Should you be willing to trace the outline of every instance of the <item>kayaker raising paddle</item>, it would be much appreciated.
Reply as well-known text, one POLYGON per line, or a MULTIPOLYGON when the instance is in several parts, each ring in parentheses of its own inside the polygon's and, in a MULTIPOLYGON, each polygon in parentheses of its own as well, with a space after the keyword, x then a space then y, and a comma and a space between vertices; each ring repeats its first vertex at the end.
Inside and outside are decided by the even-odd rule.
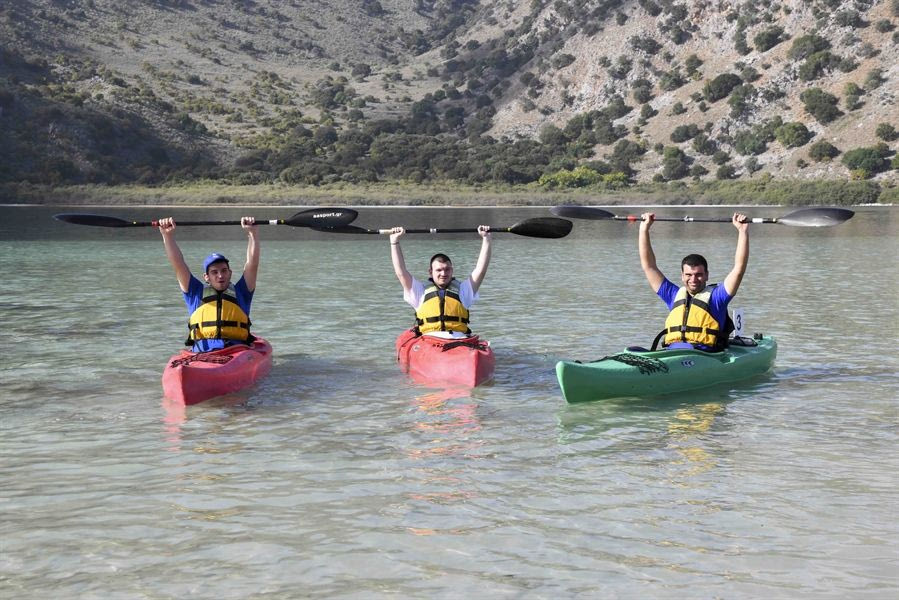
POLYGON ((670 311, 665 323, 663 346, 670 348, 693 347, 702 350, 712 351, 724 348, 729 334, 727 306, 737 293, 748 264, 749 251, 748 220, 745 214, 733 213, 732 223, 738 232, 738 237, 733 268, 725 278, 723 284, 707 285, 709 273, 706 259, 699 254, 690 254, 681 260, 681 279, 683 286, 679 287, 666 278, 657 266, 655 256, 651 246, 649 232, 655 217, 654 212, 643 213, 639 231, 638 248, 642 269, 653 290, 666 304, 670 311))
POLYGON ((467 337, 471 333, 469 327, 469 309, 478 299, 478 290, 486 274, 491 255, 491 235, 489 226, 482 225, 476 230, 482 239, 480 253, 475 267, 468 278, 460 282, 453 277, 453 264, 449 257, 441 253, 436 254, 431 258, 428 271, 429 281, 426 285, 412 276, 406 267, 399 240, 406 233, 403 227, 392 227, 390 236, 391 256, 395 273, 404 290, 404 298, 416 311, 416 328, 418 333, 446 337, 467 337))
POLYGON ((205 285, 192 274, 175 239, 176 222, 173 218, 159 219, 159 230, 162 236, 167 257, 174 270, 188 310, 189 318, 189 334, 185 345, 192 346, 193 352, 205 352, 236 344, 250 344, 254 338, 250 333, 250 308, 256 284, 260 253, 260 247, 254 217, 241 217, 241 226, 248 234, 247 256, 242 275, 236 284, 231 283, 232 273, 228 259, 220 253, 211 253, 203 262, 205 285))

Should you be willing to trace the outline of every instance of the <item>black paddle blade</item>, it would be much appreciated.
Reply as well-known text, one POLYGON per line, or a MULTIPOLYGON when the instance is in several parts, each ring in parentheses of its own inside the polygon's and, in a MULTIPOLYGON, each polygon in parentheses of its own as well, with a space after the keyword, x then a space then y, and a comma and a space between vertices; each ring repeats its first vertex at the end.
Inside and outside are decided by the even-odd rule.
POLYGON ((109 216, 77 213, 62 213, 54 215, 55 219, 73 224, 106 227, 125 227, 134 226, 135 223, 118 218, 109 216))
POLYGON ((549 217, 544 218, 538 218, 528 219, 515 224, 508 228, 508 232, 519 235, 538 238, 553 239, 561 238, 567 236, 573 228, 573 222, 564 219, 549 217))
POLYGON ((802 209, 776 219, 778 223, 791 226, 812 227, 824 227, 838 225, 848 220, 854 216, 854 211, 840 208, 810 208, 806 209, 802 209))
POLYGON ((282 223, 291 226, 321 228, 330 228, 346 226, 357 218, 358 214, 355 210, 344 208, 326 207, 320 208, 312 209, 298 213, 287 219, 282 223))
POLYGON ((559 217, 598 220, 611 219, 616 216, 612 213, 598 208, 572 205, 563 205, 561 206, 555 206, 550 209, 550 212, 559 217))

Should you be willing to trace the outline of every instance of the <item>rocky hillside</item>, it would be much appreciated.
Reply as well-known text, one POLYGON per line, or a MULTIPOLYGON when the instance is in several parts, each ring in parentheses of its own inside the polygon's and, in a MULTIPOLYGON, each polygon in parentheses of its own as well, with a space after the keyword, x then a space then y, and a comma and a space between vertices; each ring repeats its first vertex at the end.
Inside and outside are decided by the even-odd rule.
POLYGON ((802 3, 647 0, 533 0, 529 2, 460 0, 18 0, 0 5, 0 126, 6 139, 0 150, 0 183, 159 182, 204 177, 239 183, 408 180, 623 186, 642 181, 786 178, 871 179, 891 186, 897 179, 895 152, 899 135, 899 0, 812 0, 802 3))

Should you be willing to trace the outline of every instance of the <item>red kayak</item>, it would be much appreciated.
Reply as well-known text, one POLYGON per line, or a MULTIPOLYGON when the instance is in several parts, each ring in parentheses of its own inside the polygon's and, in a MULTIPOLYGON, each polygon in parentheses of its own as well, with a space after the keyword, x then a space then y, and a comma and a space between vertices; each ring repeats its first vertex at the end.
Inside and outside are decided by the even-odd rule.
POLYGON ((228 394, 250 386, 269 372, 272 364, 272 346, 263 338, 257 338, 250 346, 236 345, 213 351, 196 353, 185 350, 171 357, 163 373, 162 381, 165 396, 188 405, 195 404, 216 396, 228 394))
POLYGON ((480 340, 477 335, 461 338, 443 338, 426 335, 416 335, 414 331, 408 330, 400 334, 396 341, 397 358, 402 370, 418 383, 437 386, 456 385, 474 387, 493 379, 495 368, 495 356, 488 342, 480 340))

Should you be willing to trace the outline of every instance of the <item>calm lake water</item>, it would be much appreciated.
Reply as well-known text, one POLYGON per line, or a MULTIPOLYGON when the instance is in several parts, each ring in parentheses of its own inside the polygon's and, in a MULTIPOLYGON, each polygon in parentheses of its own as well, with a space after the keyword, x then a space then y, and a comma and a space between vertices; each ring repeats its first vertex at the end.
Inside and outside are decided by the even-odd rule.
MULTIPOLYGON (((198 209, 3 207, 0 211, 0 251, 6 291, 0 299, 7 349, 0 371, 0 596, 11 598, 730 598, 895 598, 899 592, 899 380, 896 347, 899 331, 899 208, 861 207, 852 221, 828 229, 752 225, 750 269, 733 306, 744 308, 748 329, 774 335, 780 343, 775 371, 752 381, 673 397, 566 405, 559 392, 552 367, 559 358, 595 359, 632 344, 648 344, 664 320, 664 307, 645 283, 636 254, 636 226, 614 221, 577 221, 572 236, 551 241, 497 233, 493 260, 473 314, 473 327, 492 342, 497 356, 496 381, 473 391, 427 389, 408 382, 394 364, 393 339, 412 319, 390 265, 386 236, 332 236, 289 227, 261 227, 262 262, 252 316, 256 331, 273 342, 276 358, 271 376, 249 391, 186 408, 163 401, 160 373, 185 336, 186 311, 156 230, 102 229, 60 223, 49 218, 54 212, 92 212, 132 218, 283 218, 306 208, 198 209)), ((706 255, 715 281, 732 266, 736 235, 730 224, 657 223, 652 230, 661 270, 675 276, 681 256, 696 250, 706 255)), ((370 228, 499 226, 550 213, 544 208, 462 209, 361 208, 356 224, 370 228)), ((471 235, 407 236, 403 247, 411 270, 422 278, 429 255, 446 250, 463 274, 474 266, 480 238, 471 235)), ((238 271, 247 244, 236 227, 179 228, 178 239, 194 271, 212 249, 225 253, 238 271)), ((732 209, 664 206, 658 215, 727 216, 732 209)), ((792 209, 753 207, 748 214, 776 218, 792 209)))

